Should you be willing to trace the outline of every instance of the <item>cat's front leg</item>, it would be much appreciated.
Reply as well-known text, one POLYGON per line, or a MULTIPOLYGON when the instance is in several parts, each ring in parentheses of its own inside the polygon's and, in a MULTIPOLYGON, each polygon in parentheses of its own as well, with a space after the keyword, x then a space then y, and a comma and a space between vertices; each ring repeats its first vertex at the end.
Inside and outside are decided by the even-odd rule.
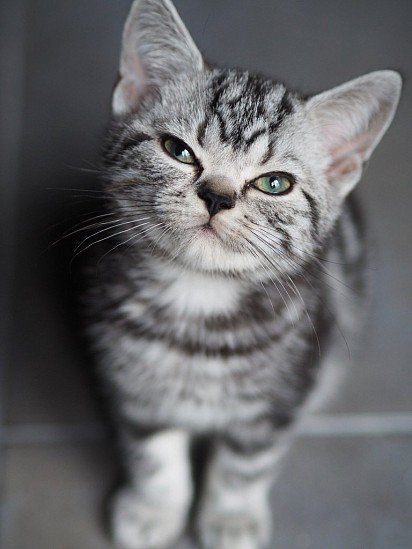
POLYGON ((125 454, 128 479, 128 484, 115 495, 112 510, 112 529, 115 546, 120 549, 160 549, 169 548, 179 537, 185 526, 192 495, 192 485, 188 452, 188 434, 177 430, 167 430, 148 433, 128 430, 123 433, 122 440, 125 454))
POLYGON ((286 446, 285 442, 272 430, 271 434, 261 439, 247 434, 238 437, 228 436, 218 441, 209 465, 200 513, 198 519, 198 531, 203 549, 259 549, 268 545, 271 531, 271 516, 269 494, 276 472, 276 465, 286 446))

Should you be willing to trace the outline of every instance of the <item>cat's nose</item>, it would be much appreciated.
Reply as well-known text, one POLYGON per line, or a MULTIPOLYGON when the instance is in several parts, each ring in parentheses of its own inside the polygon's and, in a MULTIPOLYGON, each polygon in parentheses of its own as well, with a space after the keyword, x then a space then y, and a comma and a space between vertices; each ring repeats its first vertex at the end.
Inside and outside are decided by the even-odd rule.
POLYGON ((197 193, 199 197, 205 202, 208 211, 211 217, 213 216, 223 209, 230 209, 234 207, 235 203, 235 192, 226 184, 222 184, 222 181, 207 181, 202 184, 197 193))

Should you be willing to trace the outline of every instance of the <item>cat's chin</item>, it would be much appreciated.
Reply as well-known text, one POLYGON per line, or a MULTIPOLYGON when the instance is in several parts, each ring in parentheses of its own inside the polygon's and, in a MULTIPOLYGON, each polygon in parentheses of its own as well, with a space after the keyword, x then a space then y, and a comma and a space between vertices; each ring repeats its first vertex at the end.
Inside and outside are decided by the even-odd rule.
POLYGON ((255 279, 261 264, 257 261, 255 256, 247 252, 240 241, 236 241, 226 227, 217 221, 213 219, 188 226, 179 234, 174 234, 172 239, 168 237, 161 239, 156 239, 156 247, 175 263, 180 264, 187 269, 197 272, 238 276, 255 279))
POLYGON ((204 225, 197 228, 195 238, 191 238, 184 249, 183 258, 186 265, 194 270, 213 273, 241 274, 254 273, 257 267, 255 258, 243 250, 238 250, 223 238, 216 229, 208 225, 204 225))

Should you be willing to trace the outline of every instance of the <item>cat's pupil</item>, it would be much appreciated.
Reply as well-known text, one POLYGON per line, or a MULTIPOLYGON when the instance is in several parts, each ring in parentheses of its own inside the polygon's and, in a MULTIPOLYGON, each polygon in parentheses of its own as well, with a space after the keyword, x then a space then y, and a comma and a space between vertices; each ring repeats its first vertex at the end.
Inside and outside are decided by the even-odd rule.
POLYGON ((269 183, 272 189, 278 189, 280 187, 280 183, 278 178, 272 176, 269 181, 269 183))
POLYGON ((176 144, 175 152, 176 156, 181 156, 185 158, 189 157, 189 153, 187 149, 183 146, 179 144, 177 146, 176 144))

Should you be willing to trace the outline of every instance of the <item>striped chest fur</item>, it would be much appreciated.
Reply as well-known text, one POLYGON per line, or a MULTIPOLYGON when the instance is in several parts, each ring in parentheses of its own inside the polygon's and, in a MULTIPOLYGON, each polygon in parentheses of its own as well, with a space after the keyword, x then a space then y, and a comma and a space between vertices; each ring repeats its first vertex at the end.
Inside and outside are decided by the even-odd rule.
POLYGON ((100 321, 93 324, 92 330, 101 352, 103 373, 116 388, 123 412, 129 418, 144 422, 182 426, 195 431, 207 431, 224 428, 231 423, 265 415, 285 417, 303 396, 312 380, 311 362, 314 356, 315 327, 308 322, 307 306, 311 308, 311 315, 316 321, 318 301, 309 296, 306 288, 302 286, 299 295, 290 296, 287 302, 280 296, 273 284, 258 284, 223 276, 190 273, 159 258, 145 257, 146 266, 129 278, 129 283, 111 284, 102 287, 99 302, 106 305, 99 312, 100 321))

